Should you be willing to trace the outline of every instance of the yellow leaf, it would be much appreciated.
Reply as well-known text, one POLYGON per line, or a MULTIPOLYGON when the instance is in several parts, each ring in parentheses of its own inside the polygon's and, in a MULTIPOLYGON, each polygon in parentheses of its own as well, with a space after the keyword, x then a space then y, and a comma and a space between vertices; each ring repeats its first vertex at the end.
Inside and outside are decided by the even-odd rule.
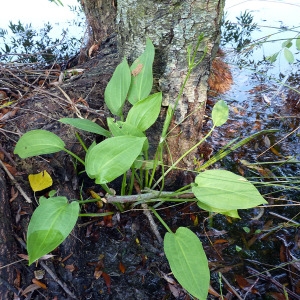
POLYGON ((43 190, 51 186, 53 183, 52 179, 49 173, 45 170, 37 174, 29 174, 28 178, 29 180, 30 185, 33 191, 35 192, 43 190))

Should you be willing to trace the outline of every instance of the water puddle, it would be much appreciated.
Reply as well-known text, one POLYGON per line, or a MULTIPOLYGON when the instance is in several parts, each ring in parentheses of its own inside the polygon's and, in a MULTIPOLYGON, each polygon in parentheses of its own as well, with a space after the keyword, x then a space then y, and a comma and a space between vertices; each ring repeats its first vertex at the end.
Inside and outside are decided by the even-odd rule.
POLYGON ((230 119, 214 136, 214 142, 221 146, 231 139, 237 137, 247 137, 260 130, 273 129, 278 129, 278 132, 263 136, 254 143, 249 144, 246 151, 250 156, 244 158, 253 162, 260 161, 275 161, 291 157, 300 161, 299 135, 300 107, 300 76, 299 72, 300 54, 295 45, 295 40, 291 40, 292 44, 288 49, 293 54, 294 62, 289 64, 282 48, 282 43, 291 38, 295 38, 300 32, 300 23, 298 17, 300 13, 300 4, 295 1, 290 1, 286 3, 282 1, 245 1, 229 0, 226 5, 226 15, 223 30, 222 48, 226 53, 225 61, 229 64, 233 79, 233 83, 230 90, 226 94, 220 95, 216 99, 224 99, 230 106, 230 119), (272 65, 266 58, 278 52, 277 59, 272 65), (248 9, 252 6, 258 9, 248 9))

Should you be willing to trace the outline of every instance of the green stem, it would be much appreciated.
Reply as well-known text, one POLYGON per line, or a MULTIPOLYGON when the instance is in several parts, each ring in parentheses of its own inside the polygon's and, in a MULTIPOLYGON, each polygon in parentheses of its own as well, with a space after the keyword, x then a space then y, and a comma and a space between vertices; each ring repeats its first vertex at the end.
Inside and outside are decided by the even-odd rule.
POLYGON ((131 174, 130 178, 129 189, 128 194, 131 195, 133 190, 134 183, 135 177, 135 171, 134 167, 131 167, 131 174))
POLYGON ((73 157, 85 166, 85 162, 74 153, 65 148, 62 150, 66 152, 73 157))
MULTIPOLYGON (((207 51, 206 47, 204 51, 204 52, 200 59, 196 62, 195 61, 198 50, 202 41, 203 41, 204 36, 205 35, 201 34, 198 39, 195 47, 191 57, 191 48, 188 48, 187 53, 188 70, 185 78, 175 102, 174 106, 173 107, 169 106, 168 107, 165 120, 164 122, 162 131, 158 147, 157 148, 155 157, 162 157, 163 149, 163 144, 165 141, 170 124, 173 116, 180 100, 183 94, 185 86, 186 86, 188 79, 189 79, 194 68, 201 63, 206 55, 207 51)), ((150 179, 149 186, 151 186, 154 176, 156 167, 157 167, 158 160, 155 160, 154 167, 152 171, 151 177, 150 179)), ((157 183, 154 185, 157 186, 157 183)))
POLYGON ((159 215, 156 211, 155 209, 150 206, 148 208, 151 210, 156 217, 166 229, 169 233, 173 234, 173 233, 166 223, 164 221, 159 215))
POLYGON ((122 196, 126 194, 126 192, 127 178, 126 171, 123 175, 121 189, 121 194, 122 196))
POLYGON ((107 185, 108 184, 101 184, 101 187, 105 190, 107 194, 112 195, 113 195, 113 193, 107 185))
MULTIPOLYGON (((114 196, 113 192, 111 191, 107 185, 108 184, 101 184, 102 188, 107 192, 107 194, 114 196)), ((116 202, 113 203, 121 213, 122 212, 124 211, 123 205, 122 207, 121 203, 116 202)))
POLYGON ((168 173, 174 169, 174 168, 181 160, 195 149, 209 137, 213 131, 215 127, 214 125, 211 129, 204 138, 203 138, 180 157, 173 163, 171 167, 169 167, 166 171, 157 181, 152 188, 153 189, 161 182, 168 173))
POLYGON ((83 148, 87 153, 88 150, 85 144, 78 133, 79 132, 75 132, 76 137, 83 148))
POLYGON ((106 212, 104 213, 83 213, 78 215, 81 217, 103 217, 106 216, 115 214, 112 212, 106 212))

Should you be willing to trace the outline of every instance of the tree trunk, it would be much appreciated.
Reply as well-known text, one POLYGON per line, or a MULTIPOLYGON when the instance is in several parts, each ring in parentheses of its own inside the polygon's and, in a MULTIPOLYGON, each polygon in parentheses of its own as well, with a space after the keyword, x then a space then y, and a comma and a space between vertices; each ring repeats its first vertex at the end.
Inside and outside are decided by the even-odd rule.
MULTIPOLYGON (((117 30, 118 52, 121 57, 127 57, 130 63, 141 54, 144 49, 147 36, 151 39, 156 49, 154 68, 154 77, 157 84, 155 88, 163 92, 163 105, 161 117, 162 122, 168 105, 173 105, 186 76, 187 70, 187 47, 195 45, 200 34, 204 34, 205 38, 199 50, 198 59, 202 56, 205 46, 208 50, 204 60, 194 71, 187 83, 177 109, 171 128, 175 127, 167 141, 170 151, 166 163, 171 164, 171 160, 175 161, 198 141, 201 136, 202 123, 204 114, 207 95, 207 84, 211 62, 214 57, 219 46, 220 34, 220 24, 225 0, 186 0, 182 1, 170 0, 157 1, 151 0, 139 1, 133 0, 103 1, 85 0, 85 11, 88 22, 96 39, 104 40, 112 31, 117 30)), ((193 158, 198 155, 196 150, 183 160, 177 167, 193 170, 193 158)), ((150 141, 158 137, 160 128, 156 126, 150 130, 150 141)))

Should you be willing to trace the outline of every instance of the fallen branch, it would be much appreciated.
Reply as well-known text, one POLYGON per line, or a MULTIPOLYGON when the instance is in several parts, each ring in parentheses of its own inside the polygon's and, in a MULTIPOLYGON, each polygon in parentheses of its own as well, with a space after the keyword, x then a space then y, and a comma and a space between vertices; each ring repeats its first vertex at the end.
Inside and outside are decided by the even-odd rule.
POLYGON ((141 201, 145 202, 149 200, 158 199, 163 200, 163 198, 176 199, 192 199, 196 196, 192 193, 175 194, 174 192, 168 192, 152 191, 147 193, 134 195, 122 196, 106 195, 106 199, 107 203, 115 203, 113 202, 124 203, 141 201))

